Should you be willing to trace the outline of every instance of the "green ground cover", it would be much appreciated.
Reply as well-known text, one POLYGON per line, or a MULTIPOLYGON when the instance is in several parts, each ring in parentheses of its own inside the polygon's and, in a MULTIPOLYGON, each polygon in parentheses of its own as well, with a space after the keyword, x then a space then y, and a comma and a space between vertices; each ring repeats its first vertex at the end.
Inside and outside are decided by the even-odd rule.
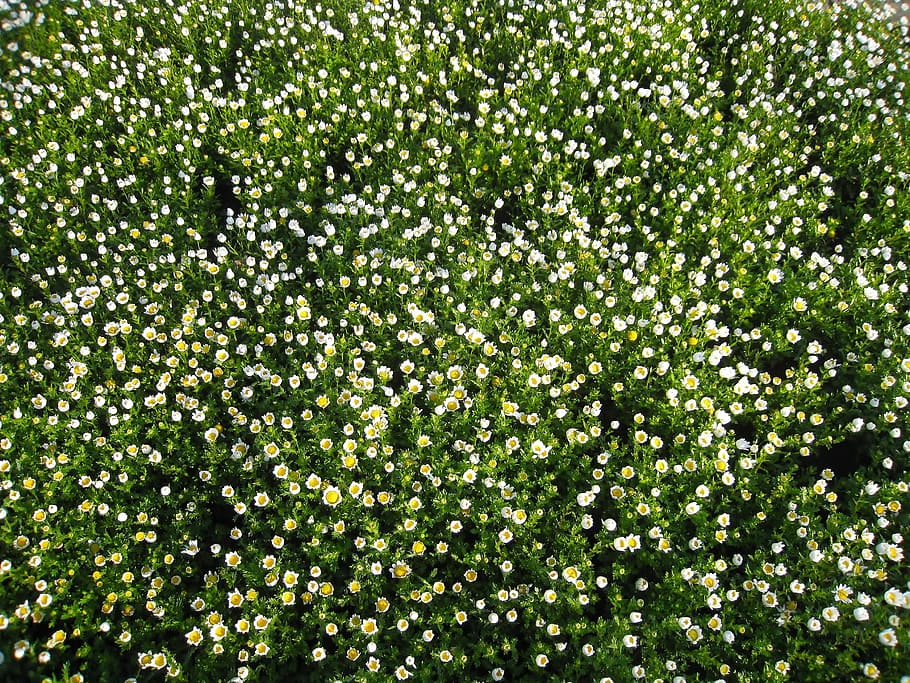
POLYGON ((633 2, 174 1, 65 0, 7 6, 0 15, 0 679, 12 681, 630 681, 909 680, 910 577, 902 532, 907 529, 910 377, 908 54, 902 32, 870 7, 776 0, 633 2))

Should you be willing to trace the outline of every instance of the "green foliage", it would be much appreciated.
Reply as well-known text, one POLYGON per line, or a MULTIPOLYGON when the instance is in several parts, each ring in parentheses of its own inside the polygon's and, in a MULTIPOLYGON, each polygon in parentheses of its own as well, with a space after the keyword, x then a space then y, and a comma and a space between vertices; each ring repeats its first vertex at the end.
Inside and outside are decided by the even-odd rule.
POLYGON ((0 677, 16 681, 319 680, 829 681, 832 673, 892 681, 910 675, 906 623, 910 586, 905 550, 910 359, 907 305, 910 230, 906 35, 875 6, 792 2, 571 3, 491 2, 140 2, 72 0, 0 9, 0 677))

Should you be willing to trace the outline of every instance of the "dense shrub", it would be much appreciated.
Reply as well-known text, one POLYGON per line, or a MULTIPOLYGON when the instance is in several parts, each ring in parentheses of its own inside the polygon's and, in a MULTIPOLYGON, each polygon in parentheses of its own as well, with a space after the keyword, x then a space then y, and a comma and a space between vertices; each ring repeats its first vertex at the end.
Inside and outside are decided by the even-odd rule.
POLYGON ((910 589, 902 530, 907 528, 910 211, 906 33, 873 7, 774 0, 647 2, 326 2, 69 0, 4 8, 0 71, 0 678, 20 681, 415 680, 724 681, 898 679, 910 673, 906 623, 910 589))

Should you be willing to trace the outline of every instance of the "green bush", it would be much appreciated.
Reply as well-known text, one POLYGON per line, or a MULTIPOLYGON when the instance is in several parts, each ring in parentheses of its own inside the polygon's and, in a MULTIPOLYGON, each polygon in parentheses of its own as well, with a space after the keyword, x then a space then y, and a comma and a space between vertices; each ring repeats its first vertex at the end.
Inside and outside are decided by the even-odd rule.
POLYGON ((383 681, 629 681, 908 680, 910 578, 901 530, 907 529, 910 215, 906 32, 872 6, 770 0, 650 2, 331 2, 69 0, 6 6, 0 19, 0 677, 12 681, 383 681))

